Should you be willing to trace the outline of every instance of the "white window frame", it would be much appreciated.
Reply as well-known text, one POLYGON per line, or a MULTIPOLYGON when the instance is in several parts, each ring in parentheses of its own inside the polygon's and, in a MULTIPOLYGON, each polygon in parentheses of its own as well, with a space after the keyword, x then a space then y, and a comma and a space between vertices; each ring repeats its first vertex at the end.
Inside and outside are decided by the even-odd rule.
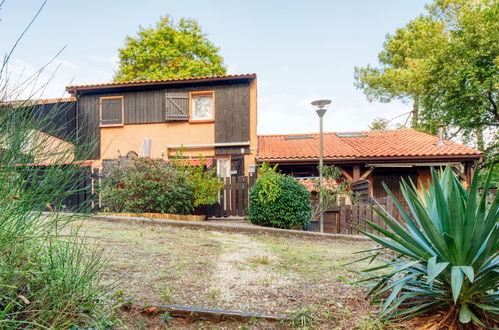
POLYGON ((230 158, 218 158, 216 159, 217 173, 218 175, 223 178, 230 177, 230 169, 231 165, 230 158), (220 168, 219 164, 223 161, 224 162, 226 162, 226 171, 225 175, 222 175, 220 172, 220 168))
POLYGON ((198 92, 193 92, 189 93, 189 98, 190 98, 189 102, 190 114, 190 121, 195 122, 213 122, 215 117, 215 102, 214 91, 200 91, 198 92), (195 100, 196 98, 200 98, 203 97, 210 97, 211 101, 211 115, 209 118, 207 117, 200 118, 195 116, 195 100))

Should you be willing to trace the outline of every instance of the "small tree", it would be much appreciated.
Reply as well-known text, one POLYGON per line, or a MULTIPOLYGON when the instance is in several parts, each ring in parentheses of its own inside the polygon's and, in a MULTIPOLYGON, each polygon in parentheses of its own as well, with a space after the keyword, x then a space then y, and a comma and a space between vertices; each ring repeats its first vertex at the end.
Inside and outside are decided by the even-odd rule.
POLYGON ((160 19, 155 28, 140 28, 136 37, 127 36, 124 48, 119 49, 119 69, 114 77, 114 81, 144 80, 178 78, 216 75, 225 74, 227 70, 219 53, 219 48, 209 41, 196 20, 181 18, 179 22, 175 24, 169 15, 160 19))
POLYGON ((331 165, 331 166, 325 165, 327 166, 323 166, 323 185, 321 189, 319 178, 312 181, 314 190, 318 193, 317 198, 318 196, 317 202, 313 204, 312 219, 318 220, 321 214, 329 209, 338 205, 340 196, 341 197, 349 198, 353 203, 355 200, 355 195, 352 191, 350 182, 344 179, 340 170, 336 167, 331 165), (319 197, 322 193, 322 206, 319 202, 319 197))
POLYGON ((185 173, 188 179, 188 182, 193 186, 195 198, 194 203, 194 207, 198 207, 204 205, 210 205, 215 204, 218 200, 220 191, 223 187, 223 184, 219 176, 217 175, 215 166, 208 170, 206 167, 206 160, 202 155, 200 158, 200 162, 199 166, 191 166, 183 155, 182 149, 170 163, 179 170, 185 173))
POLYGON ((255 224, 265 226, 281 228, 288 228, 305 227, 309 222, 311 215, 311 211, 310 194, 303 185, 293 179, 292 177, 283 175, 276 172, 276 167, 273 168, 264 163, 259 170, 259 178, 251 190, 250 195, 250 203, 248 215, 249 221, 255 224))

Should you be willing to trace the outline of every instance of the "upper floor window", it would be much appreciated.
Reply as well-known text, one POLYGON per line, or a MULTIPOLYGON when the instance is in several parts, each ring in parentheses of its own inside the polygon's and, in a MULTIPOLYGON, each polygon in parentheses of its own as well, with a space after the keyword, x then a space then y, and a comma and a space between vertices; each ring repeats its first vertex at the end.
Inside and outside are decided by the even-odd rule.
POLYGON ((100 97, 100 126, 122 126, 124 123, 124 105, 123 96, 111 96, 107 97, 100 97))
POLYGON ((194 92, 190 93, 190 99, 191 103, 190 105, 191 113, 190 117, 191 121, 214 121, 214 91, 204 91, 202 92, 194 92))

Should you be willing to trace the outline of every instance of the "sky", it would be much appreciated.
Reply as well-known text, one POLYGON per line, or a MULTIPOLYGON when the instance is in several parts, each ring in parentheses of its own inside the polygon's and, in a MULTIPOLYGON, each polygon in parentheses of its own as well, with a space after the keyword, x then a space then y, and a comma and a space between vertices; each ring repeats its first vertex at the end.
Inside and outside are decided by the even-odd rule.
MULTIPOLYGON (((324 131, 352 131, 367 130, 370 122, 377 117, 393 118, 410 110, 411 104, 368 102, 363 92, 354 88, 354 66, 376 65, 385 36, 424 12, 425 0, 407 0, 293 1, 181 0, 99 0, 48 0, 43 9, 12 54, 8 69, 10 82, 22 81, 50 62, 37 79, 37 86, 47 86, 42 89, 33 89, 46 98, 65 97, 64 87, 71 84, 109 83, 118 67, 118 49, 123 47, 126 35, 134 36, 140 26, 147 27, 155 25, 161 16, 171 15, 175 20, 184 17, 197 19, 210 40, 218 47, 230 74, 256 73, 258 92, 258 134, 308 133, 319 132, 319 119, 310 103, 317 99, 332 99, 331 104, 324 118, 324 131)), ((38 0, 5 0, 0 10, 0 53, 5 54, 30 22, 44 1, 38 0)))

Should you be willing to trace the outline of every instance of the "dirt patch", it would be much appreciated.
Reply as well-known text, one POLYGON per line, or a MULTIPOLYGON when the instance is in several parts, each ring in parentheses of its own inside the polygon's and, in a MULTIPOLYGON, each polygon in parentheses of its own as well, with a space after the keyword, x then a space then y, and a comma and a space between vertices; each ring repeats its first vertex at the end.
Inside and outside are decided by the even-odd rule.
POLYGON ((281 275, 274 272, 270 265, 276 262, 278 257, 260 243, 248 236, 244 235, 232 235, 229 237, 218 237, 217 240, 226 246, 214 265, 213 276, 210 283, 209 292, 217 296, 218 302, 225 308, 231 308, 239 310, 251 310, 256 305, 264 304, 273 310, 273 306, 272 299, 281 289, 290 284, 289 279, 281 275), (240 299, 240 297, 245 297, 245 299, 240 299))
MULTIPOLYGON (((370 242, 332 241, 263 236, 138 224, 87 221, 83 223, 81 234, 88 237, 90 241, 103 247, 108 258, 108 265, 103 277, 107 284, 113 284, 113 290, 120 291, 137 302, 159 304, 179 305, 262 313, 292 315, 297 321, 291 325, 299 327, 302 321, 308 328, 329 329, 370 329, 376 326, 390 327, 376 320, 374 307, 370 306, 365 298, 366 289, 354 284, 357 275, 349 271, 361 269, 365 264, 344 266, 359 256, 351 253, 374 247, 370 242)), ((171 325, 185 321, 171 320, 170 328, 207 328, 213 327, 233 329, 247 324, 210 325, 203 321, 194 321, 196 325, 171 325)), ((266 328, 260 324, 248 328, 266 328)), ((274 324, 270 328, 278 328, 282 325, 274 324)))

